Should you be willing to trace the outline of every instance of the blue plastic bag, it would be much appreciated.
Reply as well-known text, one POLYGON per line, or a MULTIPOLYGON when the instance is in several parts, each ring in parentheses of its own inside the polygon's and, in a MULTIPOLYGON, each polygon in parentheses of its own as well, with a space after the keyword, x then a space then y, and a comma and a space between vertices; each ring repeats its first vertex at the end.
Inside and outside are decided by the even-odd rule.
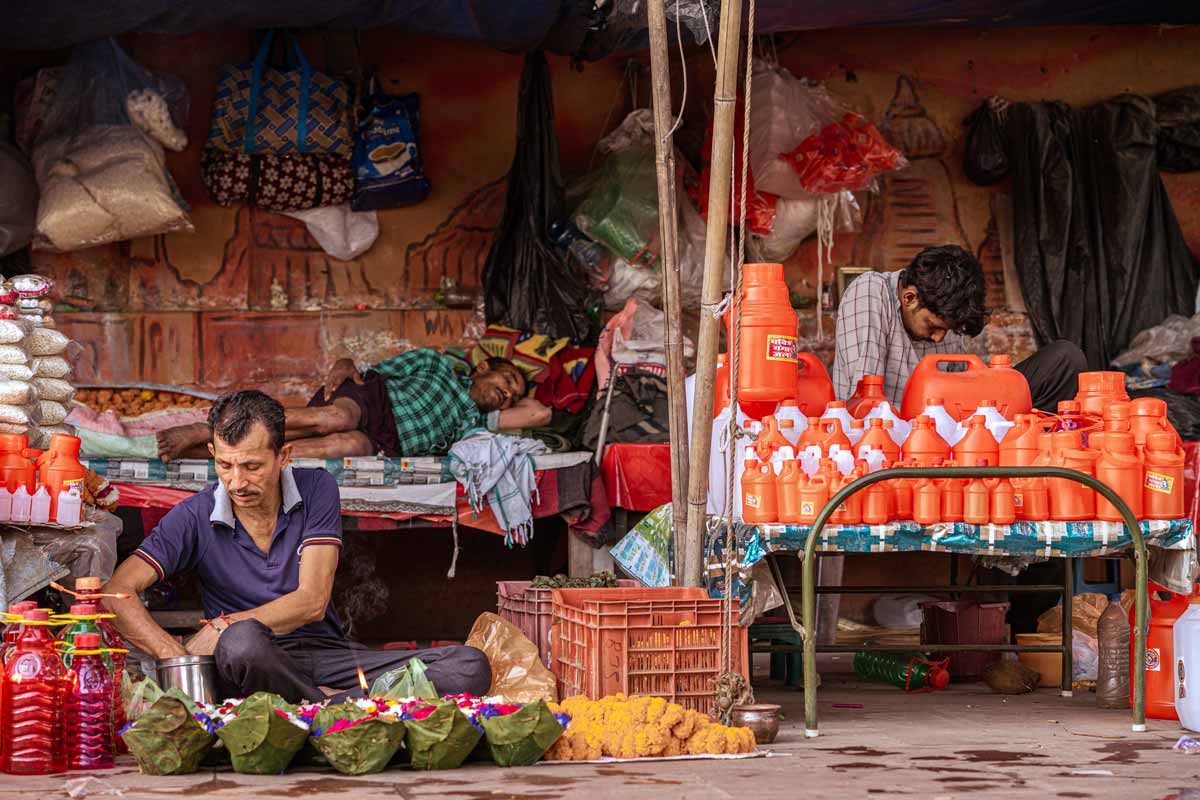
POLYGON ((396 97, 373 91, 369 96, 370 109, 360 123, 353 158, 355 185, 351 206, 354 211, 366 211, 400 207, 421 202, 430 194, 431 186, 424 172, 419 150, 419 96, 414 93, 396 97))

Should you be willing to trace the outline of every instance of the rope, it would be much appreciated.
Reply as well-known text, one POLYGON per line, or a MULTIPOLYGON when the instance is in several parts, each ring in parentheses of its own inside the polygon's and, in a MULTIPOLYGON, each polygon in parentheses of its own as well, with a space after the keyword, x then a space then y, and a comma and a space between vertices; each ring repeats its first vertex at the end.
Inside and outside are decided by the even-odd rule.
POLYGON ((837 195, 827 194, 822 194, 817 205, 817 292, 816 315, 816 339, 821 342, 824 338, 823 331, 824 265, 827 261, 832 265, 832 251, 834 243, 833 232, 834 225, 833 216, 837 195))

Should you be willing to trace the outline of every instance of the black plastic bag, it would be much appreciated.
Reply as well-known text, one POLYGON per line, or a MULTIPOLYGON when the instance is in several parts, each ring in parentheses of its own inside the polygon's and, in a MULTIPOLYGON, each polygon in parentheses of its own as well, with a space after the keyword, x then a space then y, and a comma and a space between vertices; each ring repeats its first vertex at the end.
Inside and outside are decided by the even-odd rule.
POLYGON ((968 127, 964 165, 964 172, 970 180, 981 185, 990 185, 998 182, 1006 176, 1009 168, 1007 151, 1003 126, 1002 111, 996 108, 991 100, 985 100, 963 123, 968 127))
POLYGON ((1191 86, 1170 91, 1154 97, 1156 120, 1159 126, 1157 149, 1159 169, 1169 172, 1186 172, 1200 170, 1200 86, 1191 86))
POLYGON ((1190 317, 1195 311, 1197 264, 1187 246, 1158 171, 1156 152, 1157 125, 1153 103, 1143 96, 1124 95, 1087 108, 1073 109, 1062 103, 1015 104, 1008 108, 1006 126, 1014 211, 1015 258, 1031 323, 1040 344, 1066 338, 1082 347, 1091 370, 1104 370, 1138 332, 1158 324, 1171 313, 1190 317))
POLYGON ((504 212, 483 270, 486 322, 560 338, 565 336, 581 346, 594 342, 596 332, 584 309, 587 298, 586 279, 548 238, 550 225, 565 216, 564 193, 555 128, 550 70, 541 51, 527 54, 520 85, 516 150, 508 178, 504 212))

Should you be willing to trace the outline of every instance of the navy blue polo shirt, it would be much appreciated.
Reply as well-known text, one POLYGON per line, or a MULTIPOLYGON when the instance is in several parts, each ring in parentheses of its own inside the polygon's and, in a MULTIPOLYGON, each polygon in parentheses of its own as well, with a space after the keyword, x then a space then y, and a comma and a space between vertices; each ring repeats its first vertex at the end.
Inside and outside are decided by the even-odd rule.
MULTIPOLYGON (((205 614, 208 618, 250 610, 298 589, 301 554, 307 546, 341 546, 342 536, 339 489, 333 476, 321 469, 303 469, 288 467, 281 472, 281 509, 267 554, 262 552, 236 517, 227 490, 219 481, 173 507, 134 553, 152 567, 161 579, 189 570, 199 577, 205 614)), ((299 628, 288 637, 314 637, 344 640, 344 628, 331 601, 322 620, 299 628)))

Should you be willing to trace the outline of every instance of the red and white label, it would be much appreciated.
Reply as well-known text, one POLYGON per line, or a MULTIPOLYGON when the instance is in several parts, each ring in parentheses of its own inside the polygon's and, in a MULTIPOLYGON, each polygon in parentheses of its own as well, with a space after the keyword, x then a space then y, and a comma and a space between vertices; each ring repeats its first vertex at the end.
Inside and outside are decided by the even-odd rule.
POLYGON ((1148 647, 1145 652, 1145 670, 1148 672, 1157 672, 1161 671, 1161 654, 1159 648, 1150 648, 1148 647))
POLYGON ((1166 494, 1171 494, 1174 486, 1174 477, 1154 472, 1148 471, 1145 474, 1145 489, 1166 494))
POLYGON ((767 338, 767 344, 766 361, 798 362, 798 341, 796 337, 771 334, 767 338))

